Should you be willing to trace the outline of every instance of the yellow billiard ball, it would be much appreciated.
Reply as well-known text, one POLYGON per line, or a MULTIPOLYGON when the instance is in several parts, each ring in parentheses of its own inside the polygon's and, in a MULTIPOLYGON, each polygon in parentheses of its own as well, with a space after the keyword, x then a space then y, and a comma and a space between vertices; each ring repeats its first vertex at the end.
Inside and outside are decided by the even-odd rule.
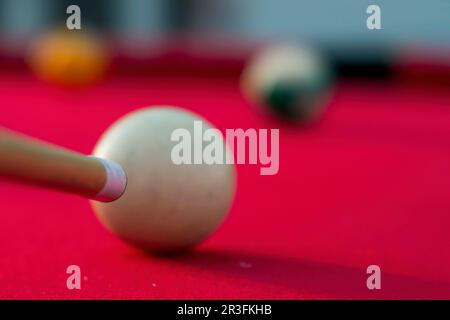
POLYGON ((57 30, 43 34, 35 39, 30 46, 28 53, 28 61, 33 71, 40 79, 53 84, 66 87, 81 87, 90 85, 99 81, 105 74, 110 64, 110 58, 106 46, 94 35, 79 31, 57 30))

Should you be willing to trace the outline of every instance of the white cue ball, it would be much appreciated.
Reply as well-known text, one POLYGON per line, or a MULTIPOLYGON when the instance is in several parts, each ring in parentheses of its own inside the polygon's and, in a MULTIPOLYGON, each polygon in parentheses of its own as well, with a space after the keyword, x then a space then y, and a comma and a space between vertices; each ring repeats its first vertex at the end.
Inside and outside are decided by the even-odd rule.
MULTIPOLYGON (((124 168, 128 178, 126 190, 120 198, 110 203, 91 202, 98 218, 106 228, 127 242, 149 251, 160 252, 170 252, 188 248, 206 239, 222 222, 227 214, 233 200, 235 191, 236 175, 234 165, 220 164, 185 164, 177 165, 172 162, 171 155, 172 147, 180 142, 171 141, 171 134, 175 129, 186 128, 194 138, 194 121, 202 120, 204 130, 212 126, 205 120, 190 112, 174 107, 149 107, 132 112, 116 122, 104 133, 95 148, 94 156, 115 161, 124 168)), ((227 147, 225 152, 231 152, 227 147)))

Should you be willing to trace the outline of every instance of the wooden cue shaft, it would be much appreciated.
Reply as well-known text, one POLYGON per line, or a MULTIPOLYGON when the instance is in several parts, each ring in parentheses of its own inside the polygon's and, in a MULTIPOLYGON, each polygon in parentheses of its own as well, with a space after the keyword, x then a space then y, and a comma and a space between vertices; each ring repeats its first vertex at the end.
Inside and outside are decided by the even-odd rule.
POLYGON ((99 192, 104 188, 107 178, 107 172, 103 164, 97 159, 93 157, 89 157, 60 147, 55 146, 10 132, 0 128, 0 177, 6 178, 17 181, 76 194, 89 198, 95 199, 99 192))

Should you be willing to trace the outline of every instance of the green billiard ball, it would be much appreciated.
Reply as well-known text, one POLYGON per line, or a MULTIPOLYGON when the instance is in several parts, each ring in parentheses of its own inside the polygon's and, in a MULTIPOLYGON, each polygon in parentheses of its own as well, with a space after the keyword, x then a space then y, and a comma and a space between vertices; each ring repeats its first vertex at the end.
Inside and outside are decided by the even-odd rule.
POLYGON ((323 56, 311 48, 305 46, 283 45, 278 45, 260 50, 249 62, 242 74, 241 83, 243 93, 252 103, 261 107, 272 114, 286 120, 302 123, 310 123, 320 118, 326 108, 333 77, 333 73, 328 63, 323 56))

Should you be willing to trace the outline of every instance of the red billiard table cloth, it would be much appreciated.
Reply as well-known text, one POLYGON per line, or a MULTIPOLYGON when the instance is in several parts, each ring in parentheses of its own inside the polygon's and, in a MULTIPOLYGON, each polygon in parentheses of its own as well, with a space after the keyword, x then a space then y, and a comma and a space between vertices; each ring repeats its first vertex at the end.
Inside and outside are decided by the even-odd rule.
POLYGON ((241 95, 236 76, 149 76, 145 77, 113 76, 96 87, 74 90, 59 89, 42 83, 26 73, 6 72, 0 75, 0 125, 85 153, 90 153, 101 133, 116 119, 132 110, 149 105, 176 105, 198 112, 222 130, 229 128, 280 128, 280 167, 277 175, 261 176, 256 165, 239 165, 236 197, 227 220, 208 240, 193 251, 179 256, 155 257, 128 246, 102 228, 85 199, 53 191, 44 190, 0 180, 0 299, 355 299, 450 298, 450 91, 440 88, 423 88, 391 82, 343 81, 337 83, 326 114, 320 123, 310 128, 300 128, 271 119, 255 111, 241 95), (374 264, 381 267, 381 290, 367 290, 367 267, 374 264), (69 290, 66 285, 68 265, 79 265, 82 277, 80 290, 69 290))

